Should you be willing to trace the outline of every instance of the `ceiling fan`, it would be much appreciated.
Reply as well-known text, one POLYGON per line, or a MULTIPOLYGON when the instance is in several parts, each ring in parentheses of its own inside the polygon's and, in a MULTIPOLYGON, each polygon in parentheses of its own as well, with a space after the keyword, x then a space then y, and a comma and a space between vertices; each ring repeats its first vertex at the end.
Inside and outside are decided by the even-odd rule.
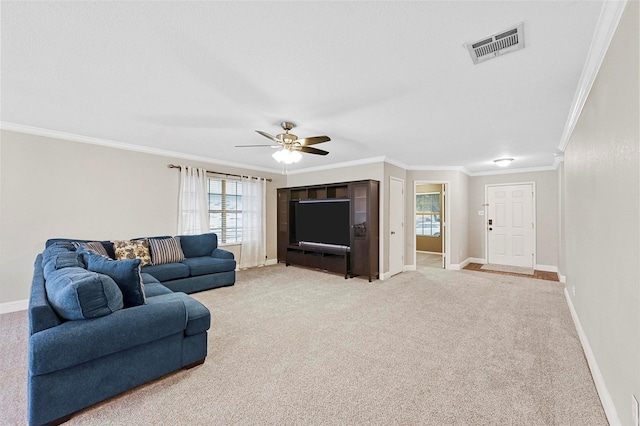
POLYGON ((331 139, 327 136, 318 136, 303 138, 299 138, 295 135, 288 132, 295 127, 295 123, 284 121, 280 123, 285 132, 274 136, 260 130, 256 130, 256 132, 278 144, 279 145, 269 145, 265 144, 259 145, 236 145, 236 147, 260 147, 267 146, 273 148, 280 148, 281 150, 274 153, 273 156, 278 162, 284 162, 288 164, 299 161, 301 157, 300 152, 319 155, 327 155, 329 152, 308 146, 330 141, 331 139))

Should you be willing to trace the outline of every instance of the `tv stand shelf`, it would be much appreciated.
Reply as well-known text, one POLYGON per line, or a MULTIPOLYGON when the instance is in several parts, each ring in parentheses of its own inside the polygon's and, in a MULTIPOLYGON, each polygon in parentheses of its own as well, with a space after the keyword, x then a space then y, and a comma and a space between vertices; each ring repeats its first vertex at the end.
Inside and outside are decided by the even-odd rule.
POLYGON ((337 273, 344 274, 345 279, 349 278, 350 274, 350 252, 348 247, 311 246, 303 245, 291 245, 287 247, 286 266, 292 265, 305 266, 311 268, 324 270, 337 273))

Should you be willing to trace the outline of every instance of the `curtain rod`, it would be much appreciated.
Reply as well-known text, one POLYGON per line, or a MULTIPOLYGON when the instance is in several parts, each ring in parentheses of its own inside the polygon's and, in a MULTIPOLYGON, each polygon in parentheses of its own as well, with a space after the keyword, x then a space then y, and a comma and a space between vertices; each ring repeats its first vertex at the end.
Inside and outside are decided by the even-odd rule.
MULTIPOLYGON (((250 178, 263 179, 268 182, 272 182, 272 179, 268 178, 255 177, 243 175, 228 173, 206 170, 206 173, 209 173, 223 175, 227 176, 240 177, 240 178, 245 177, 250 178)), ((175 168, 180 169, 183 168, 179 165, 170 164, 169 163, 168 168, 175 168)))

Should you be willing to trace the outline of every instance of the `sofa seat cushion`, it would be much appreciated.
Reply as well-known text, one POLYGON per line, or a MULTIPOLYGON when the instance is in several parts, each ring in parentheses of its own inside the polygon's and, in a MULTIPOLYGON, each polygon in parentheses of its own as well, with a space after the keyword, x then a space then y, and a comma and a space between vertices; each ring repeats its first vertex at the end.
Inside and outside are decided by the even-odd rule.
POLYGON ((159 283, 159 281, 152 275, 148 273, 141 272, 140 276, 142 281, 145 286, 148 284, 155 283, 159 283))
POLYGON ((202 256, 204 257, 187 258, 182 263, 189 266, 190 276, 195 276, 204 275, 222 272, 226 272, 235 270, 236 264, 235 260, 215 258, 208 256, 202 256))
POLYGON ((165 294, 171 294, 172 292, 171 290, 159 283, 159 282, 155 281, 150 283, 145 283, 145 291, 147 298, 147 303, 154 297, 165 294))
POLYGON ((182 292, 168 293, 148 298, 148 304, 156 304, 165 303, 171 300, 179 300, 183 302, 185 306, 187 314, 187 323, 185 329, 185 335, 190 336, 205 332, 210 328, 210 311, 202 303, 182 292))
POLYGON ((150 274, 154 277, 161 282, 182 278, 185 278, 189 276, 189 267, 182 263, 167 263, 169 264, 155 265, 151 265, 142 267, 141 272, 150 274))

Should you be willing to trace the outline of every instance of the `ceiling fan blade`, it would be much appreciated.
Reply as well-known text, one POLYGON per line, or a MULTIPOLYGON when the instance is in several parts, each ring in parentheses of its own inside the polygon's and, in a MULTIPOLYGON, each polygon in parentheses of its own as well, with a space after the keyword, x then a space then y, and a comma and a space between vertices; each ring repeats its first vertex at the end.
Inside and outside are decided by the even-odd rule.
POLYGON ((306 153, 321 155, 326 155, 330 152, 322 150, 310 147, 305 146, 301 146, 300 148, 299 146, 299 150, 306 153))
POLYGON ((274 146, 275 145, 262 144, 259 144, 255 145, 237 145, 234 147, 265 147, 276 148, 280 148, 280 145, 274 146))
POLYGON ((275 142, 280 143, 281 141, 274 136, 271 135, 267 133, 257 130, 255 131, 260 134, 262 134, 261 135, 270 139, 274 141, 275 142))
POLYGON ((330 137, 326 136, 314 136, 316 137, 311 137, 299 139, 297 140, 301 145, 306 146, 322 143, 327 142, 331 140, 330 137))

